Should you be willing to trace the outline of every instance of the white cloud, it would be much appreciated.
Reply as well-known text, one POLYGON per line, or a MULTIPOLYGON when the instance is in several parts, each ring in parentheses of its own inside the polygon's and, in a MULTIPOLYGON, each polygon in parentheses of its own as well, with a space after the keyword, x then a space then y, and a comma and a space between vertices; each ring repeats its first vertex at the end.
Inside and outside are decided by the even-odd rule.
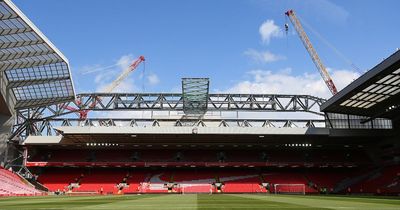
POLYGON ((344 69, 338 70, 337 70, 329 68, 327 70, 329 71, 332 76, 332 78, 335 83, 335 84, 338 89, 338 91, 342 89, 352 82, 360 76, 360 72, 352 71, 344 69))
POLYGON ((261 63, 268 63, 276 61, 285 59, 285 57, 283 56, 274 54, 269 51, 258 51, 254 49, 249 49, 244 52, 244 54, 248 56, 255 61, 261 63))
POLYGON ((271 20, 269 19, 262 23, 263 24, 259 27, 259 31, 263 43, 269 44, 271 38, 277 37, 281 37, 283 36, 283 32, 281 28, 279 26, 275 25, 274 20, 271 20))
POLYGON ((132 54, 127 54, 129 55, 124 55, 120 57, 116 63, 122 70, 128 67, 132 62, 135 58, 134 57, 132 54))
POLYGON ((111 79, 112 78, 116 76, 117 70, 117 69, 113 68, 115 69, 109 69, 109 70, 97 73, 96 74, 95 78, 94 79, 95 84, 99 84, 108 83, 111 79))
MULTIPOLYGON (((292 75, 290 69, 284 69, 283 71, 275 72, 264 70, 254 70, 249 72, 251 79, 238 82, 224 92, 237 93, 253 93, 276 94, 304 94, 327 98, 331 97, 329 90, 318 73, 305 73, 301 75, 292 75)), ((347 85, 359 76, 359 74, 355 72, 347 70, 333 70, 329 69, 334 82, 338 89, 339 90, 347 85)))
MULTIPOLYGON (((96 88, 96 92, 103 92, 131 63, 135 58, 132 54, 127 54, 129 55, 124 55, 120 57, 114 65, 103 68, 97 68, 100 69, 104 69, 102 70, 97 72, 95 77, 94 80, 96 88)), ((135 86, 135 82, 134 79, 130 76, 121 82, 112 92, 134 92, 139 89, 135 86)))
POLYGON ((158 77, 155 73, 150 73, 147 77, 148 83, 151 85, 157 85, 159 82, 160 81, 158 77))

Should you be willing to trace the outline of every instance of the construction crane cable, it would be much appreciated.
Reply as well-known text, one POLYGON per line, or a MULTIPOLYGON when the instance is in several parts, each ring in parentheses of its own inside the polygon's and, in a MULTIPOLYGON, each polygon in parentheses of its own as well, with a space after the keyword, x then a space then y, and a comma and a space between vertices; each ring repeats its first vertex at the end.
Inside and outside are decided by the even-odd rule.
POLYGON ((81 73, 83 75, 84 75, 92 73, 106 70, 114 67, 118 65, 118 63, 104 67, 98 68, 91 70, 86 71, 81 73))
POLYGON ((146 63, 144 60, 143 64, 143 68, 142 72, 143 70, 142 77, 142 91, 144 94, 145 90, 145 82, 146 78, 145 71, 145 65, 146 67, 145 63, 146 63))
POLYGON ((285 27, 286 41, 286 50, 287 52, 289 47, 288 38, 289 26, 288 22, 287 17, 288 16, 284 15, 285 19, 285 27))
POLYGON ((305 21, 297 14, 296 13, 297 18, 301 21, 303 25, 317 37, 327 46, 339 57, 348 65, 358 72, 361 73, 363 73, 361 69, 356 65, 347 57, 332 44, 319 33, 318 31, 314 30, 312 26, 305 21))

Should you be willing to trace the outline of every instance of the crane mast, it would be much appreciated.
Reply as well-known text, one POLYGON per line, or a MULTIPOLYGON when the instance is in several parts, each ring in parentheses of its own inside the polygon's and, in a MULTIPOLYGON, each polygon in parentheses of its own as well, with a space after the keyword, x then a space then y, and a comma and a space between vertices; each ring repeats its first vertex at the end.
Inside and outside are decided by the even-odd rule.
POLYGON ((318 55, 316 51, 312 45, 299 20, 296 16, 293 10, 289 10, 284 14, 287 16, 297 32, 303 44, 311 57, 313 61, 320 73, 324 81, 333 95, 337 94, 337 89, 333 81, 318 55))

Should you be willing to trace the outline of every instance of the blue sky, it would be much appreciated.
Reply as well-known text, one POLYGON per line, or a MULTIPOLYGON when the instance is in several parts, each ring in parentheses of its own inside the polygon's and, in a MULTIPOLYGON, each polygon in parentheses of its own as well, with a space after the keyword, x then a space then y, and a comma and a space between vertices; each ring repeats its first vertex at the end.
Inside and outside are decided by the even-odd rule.
POLYGON ((360 72, 353 69, 310 30, 315 30, 364 71, 369 69, 394 52, 399 46, 400 30, 397 19, 400 0, 366 1, 359 0, 347 1, 309 0, 281 1, 251 0, 245 1, 215 0, 187 1, 181 0, 159 1, 153 0, 143 1, 121 0, 71 0, 65 1, 43 0, 28 1, 24 0, 13 1, 32 21, 64 54, 69 60, 77 93, 99 91, 112 81, 130 61, 142 54, 147 58, 145 78, 141 78, 143 67, 142 65, 115 91, 120 92, 141 92, 143 83, 146 92, 179 92, 181 77, 209 77, 211 81, 211 92, 270 93, 298 93, 315 95, 327 98, 330 94, 323 82, 310 58, 293 29, 286 36, 282 29, 285 23, 284 11, 291 8, 313 29, 305 28, 324 63, 329 69, 339 90, 359 76, 360 72), (83 73, 116 64, 120 65, 90 74, 83 73))

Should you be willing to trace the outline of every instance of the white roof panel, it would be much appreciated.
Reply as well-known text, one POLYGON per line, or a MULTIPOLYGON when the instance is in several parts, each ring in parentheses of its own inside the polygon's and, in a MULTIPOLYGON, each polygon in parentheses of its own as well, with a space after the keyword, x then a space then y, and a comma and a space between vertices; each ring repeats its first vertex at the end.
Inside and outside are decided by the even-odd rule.
POLYGON ((73 100, 75 96, 68 60, 26 16, 9 0, 0 0, 0 72, 2 79, 1 93, 6 99, 8 103, 14 103, 10 105, 16 109, 20 109, 51 104, 73 100))

